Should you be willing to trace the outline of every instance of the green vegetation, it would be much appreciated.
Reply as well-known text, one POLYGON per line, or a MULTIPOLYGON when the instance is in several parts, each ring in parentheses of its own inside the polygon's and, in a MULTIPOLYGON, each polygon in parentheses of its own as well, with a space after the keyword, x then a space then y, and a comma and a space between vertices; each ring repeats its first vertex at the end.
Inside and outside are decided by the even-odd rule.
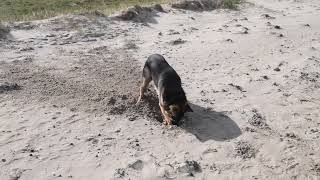
MULTIPOLYGON (((41 19, 67 13, 82 12, 97 10, 101 11, 106 14, 109 14, 117 10, 130 6, 138 4, 142 4, 144 5, 148 4, 161 3, 166 3, 171 2, 176 0, 0 0, 0 21, 22 20, 41 19)), ((241 0, 221 0, 224 8, 229 8, 233 9, 237 7, 241 0)))
POLYGON ((223 0, 222 3, 222 7, 225 8, 232 9, 236 9, 241 2, 243 2, 243 0, 223 0))
POLYGON ((6 21, 15 20, 21 20, 40 19, 66 13, 77 12, 83 12, 95 10, 99 10, 107 14, 111 13, 122 8, 138 4, 143 4, 164 3, 169 1, 167 0, 0 0, 0 20, 6 21))

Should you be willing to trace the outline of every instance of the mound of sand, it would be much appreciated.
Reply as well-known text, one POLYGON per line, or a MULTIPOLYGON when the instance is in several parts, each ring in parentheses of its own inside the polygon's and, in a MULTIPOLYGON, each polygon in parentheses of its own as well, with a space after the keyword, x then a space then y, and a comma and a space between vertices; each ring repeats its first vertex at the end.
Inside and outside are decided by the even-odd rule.
POLYGON ((161 5, 157 4, 156 5, 148 7, 142 7, 138 5, 136 5, 122 12, 120 15, 116 16, 116 18, 118 18, 122 20, 138 22, 151 22, 153 21, 153 17, 157 16, 157 13, 160 12, 165 12, 161 5))
MULTIPOLYGON (((102 54, 102 52, 113 54, 110 58, 104 60, 104 62, 99 62, 97 56, 92 56, 89 61, 85 60, 74 69, 68 73, 72 76, 80 76, 80 73, 86 73, 86 78, 74 80, 62 76, 49 74, 52 69, 45 68, 34 65, 32 62, 18 62, 11 65, 7 64, 3 65, 4 69, 4 73, 0 77, 8 82, 14 82, 14 87, 22 87, 22 93, 30 94, 26 97, 30 100, 46 100, 55 99, 62 102, 62 98, 66 103, 58 103, 64 106, 66 105, 73 109, 86 110, 86 107, 91 107, 89 111, 107 112, 113 115, 126 115, 131 119, 141 115, 145 115, 161 122, 161 116, 159 112, 158 101, 155 92, 151 91, 146 94, 145 101, 150 105, 144 105, 136 106, 135 104, 139 89, 140 82, 142 78, 140 65, 136 60, 129 58, 123 61, 119 61, 116 53, 105 48, 100 47, 89 50, 89 53, 93 53, 102 54)), ((0 92, 5 93, 13 89, 7 83, 0 87, 0 92)))
POLYGON ((0 39, 5 39, 10 32, 10 29, 7 27, 1 24, 0 25, 0 39))

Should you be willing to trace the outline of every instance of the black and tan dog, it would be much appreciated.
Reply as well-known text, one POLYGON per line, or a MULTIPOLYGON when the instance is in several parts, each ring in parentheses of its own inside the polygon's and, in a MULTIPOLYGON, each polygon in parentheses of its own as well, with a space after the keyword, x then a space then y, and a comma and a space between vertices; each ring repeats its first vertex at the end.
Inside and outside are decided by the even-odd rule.
POLYGON ((138 99, 137 104, 140 102, 150 82, 153 80, 155 88, 157 92, 159 99, 159 104, 162 114, 164 118, 164 122, 163 123, 167 125, 176 124, 179 122, 186 112, 193 112, 189 105, 187 101, 186 96, 181 84, 181 80, 179 76, 176 72, 167 62, 164 57, 158 54, 154 54, 149 56, 144 66, 143 71, 143 80, 142 84, 140 88, 140 95, 138 99))

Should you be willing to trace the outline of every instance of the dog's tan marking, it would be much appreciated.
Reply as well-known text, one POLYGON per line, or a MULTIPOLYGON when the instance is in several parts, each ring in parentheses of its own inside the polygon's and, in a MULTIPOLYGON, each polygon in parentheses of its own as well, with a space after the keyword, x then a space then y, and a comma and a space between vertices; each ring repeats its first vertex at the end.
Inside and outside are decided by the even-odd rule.
POLYGON ((169 114, 165 109, 164 107, 164 103, 163 99, 164 89, 162 89, 159 94, 159 104, 162 114, 164 117, 164 122, 162 122, 166 125, 171 125, 172 123, 172 119, 169 114))

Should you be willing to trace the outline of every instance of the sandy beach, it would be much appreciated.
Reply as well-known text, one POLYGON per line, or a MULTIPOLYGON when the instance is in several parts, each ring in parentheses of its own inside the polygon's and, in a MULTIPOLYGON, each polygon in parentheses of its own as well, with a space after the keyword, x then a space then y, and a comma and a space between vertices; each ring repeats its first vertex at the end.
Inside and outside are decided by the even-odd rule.
POLYGON ((184 180, 243 179, 320 180, 320 0, 250 0, 241 5, 238 10, 217 9, 211 10, 174 8, 170 5, 162 5, 164 11, 157 9, 146 10, 134 20, 121 20, 114 15, 110 17, 97 13, 65 15, 43 20, 6 23, 12 31, 0 43, 0 180, 51 180, 55 179, 98 180, 120 179, 131 180, 154 180, 171 179, 184 180), (155 53, 162 54, 181 77, 183 86, 194 112, 187 114, 180 125, 169 128, 163 125, 156 95, 152 85, 141 103, 136 106, 143 65, 148 56, 155 53))

